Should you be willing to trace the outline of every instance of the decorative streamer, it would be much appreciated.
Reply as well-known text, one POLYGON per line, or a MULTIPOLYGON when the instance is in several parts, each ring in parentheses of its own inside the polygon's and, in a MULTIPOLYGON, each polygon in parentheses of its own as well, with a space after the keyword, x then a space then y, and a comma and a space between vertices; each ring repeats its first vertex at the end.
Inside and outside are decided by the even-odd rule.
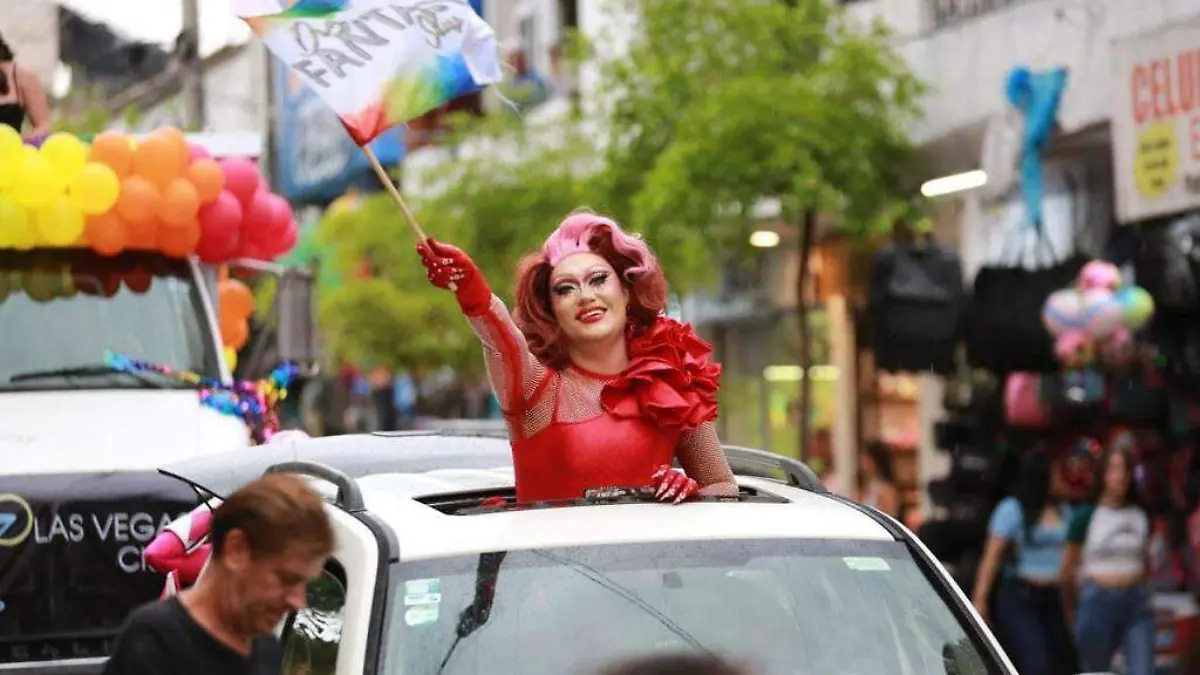
POLYGON ((227 385, 216 379, 204 377, 194 372, 180 370, 139 360, 109 351, 105 355, 105 364, 114 370, 133 373, 155 373, 174 378, 196 388, 202 404, 224 414, 240 418, 249 427, 256 442, 264 443, 280 430, 276 407, 288 396, 288 389, 299 370, 295 363, 287 362, 279 365, 265 378, 255 381, 240 381, 231 386, 227 385))

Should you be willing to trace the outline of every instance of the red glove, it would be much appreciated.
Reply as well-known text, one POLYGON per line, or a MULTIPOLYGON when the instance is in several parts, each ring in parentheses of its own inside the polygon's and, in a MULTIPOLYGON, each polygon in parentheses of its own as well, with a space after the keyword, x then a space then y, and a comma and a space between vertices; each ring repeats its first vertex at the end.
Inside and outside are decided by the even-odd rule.
POLYGON ((656 489, 655 495, 660 501, 678 504, 697 495, 700 490, 698 483, 681 472, 674 469, 668 465, 663 465, 657 469, 651 477, 653 485, 656 489))
POLYGON ((430 283, 436 287, 453 291, 464 313, 469 316, 478 316, 486 313, 491 304, 492 292, 481 272, 466 253, 456 247, 431 239, 418 245, 417 250, 427 271, 430 283))

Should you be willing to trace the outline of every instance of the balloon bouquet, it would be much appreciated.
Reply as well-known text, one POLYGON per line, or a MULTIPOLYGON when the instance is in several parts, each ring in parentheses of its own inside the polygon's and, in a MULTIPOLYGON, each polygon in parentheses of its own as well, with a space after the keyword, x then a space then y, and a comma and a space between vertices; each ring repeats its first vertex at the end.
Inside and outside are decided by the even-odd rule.
POLYGON ((1073 287, 1062 289, 1051 294, 1044 303, 1042 315, 1044 325, 1056 339, 1055 352, 1061 364, 1070 371, 1090 367, 1098 359, 1104 366, 1119 367, 1130 363, 1135 353, 1134 334, 1148 323, 1154 312, 1154 303, 1149 293, 1138 286, 1125 283, 1118 268, 1110 262, 1093 260, 1082 268, 1073 287))
POLYGON ((102 132, 89 143, 72 134, 53 133, 36 147, 25 143, 13 129, 0 124, 0 249, 89 248, 107 257, 129 250, 154 251, 178 258, 194 254, 207 263, 218 264, 239 258, 271 260, 288 252, 295 244, 297 233, 293 212, 286 200, 268 190, 254 162, 239 158, 213 160, 203 148, 188 143, 181 130, 164 127, 138 140, 116 132, 102 132))

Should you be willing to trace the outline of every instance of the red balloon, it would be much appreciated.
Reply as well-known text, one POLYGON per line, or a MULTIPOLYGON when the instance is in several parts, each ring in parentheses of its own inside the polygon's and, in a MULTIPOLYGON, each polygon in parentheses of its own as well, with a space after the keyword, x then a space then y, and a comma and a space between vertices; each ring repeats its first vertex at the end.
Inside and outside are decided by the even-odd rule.
POLYGON ((293 209, 286 199, 279 195, 275 194, 270 194, 269 199, 271 200, 274 211, 274 218, 271 229, 272 233, 277 236, 283 235, 286 231, 289 225, 294 225, 295 219, 293 209))
POLYGON ((250 259, 264 261, 272 261, 272 256, 260 245, 252 242, 243 237, 236 258, 250 259))
POLYGON ((256 194, 263 182, 260 172, 254 162, 243 158, 227 158, 219 162, 225 178, 225 189, 232 193, 243 205, 247 205, 256 194))
POLYGON ((242 239, 240 232, 244 216, 242 206, 234 195, 227 190, 221 192, 215 201, 201 208, 198 215, 201 233, 201 238, 196 250, 198 256, 206 262, 223 262, 236 256, 242 239))
POLYGON ((206 149, 199 145, 192 143, 188 143, 189 157, 189 164, 204 159, 211 159, 211 154, 206 149))
POLYGON ((277 206, 270 193, 265 190, 259 190, 245 206, 242 227, 243 239, 254 243, 260 248, 269 248, 270 243, 276 234, 277 206))
POLYGON ((295 221, 289 222, 281 236, 277 240, 271 252, 275 258, 288 254, 295 247, 298 237, 298 229, 295 221))

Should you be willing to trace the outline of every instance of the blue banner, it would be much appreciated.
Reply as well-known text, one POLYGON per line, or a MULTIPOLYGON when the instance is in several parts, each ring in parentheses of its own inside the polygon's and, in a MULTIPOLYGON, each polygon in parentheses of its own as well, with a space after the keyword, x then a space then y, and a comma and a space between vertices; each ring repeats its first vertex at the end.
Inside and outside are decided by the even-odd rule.
MULTIPOLYGON (((277 192, 294 204, 326 204, 341 195, 352 185, 362 185, 365 178, 373 178, 373 172, 361 149, 352 141, 335 114, 280 61, 272 59, 271 72, 275 98, 273 134, 275 143, 274 172, 277 192)), ((404 157, 404 129, 398 126, 375 140, 370 146, 382 164, 391 167, 404 157)))

